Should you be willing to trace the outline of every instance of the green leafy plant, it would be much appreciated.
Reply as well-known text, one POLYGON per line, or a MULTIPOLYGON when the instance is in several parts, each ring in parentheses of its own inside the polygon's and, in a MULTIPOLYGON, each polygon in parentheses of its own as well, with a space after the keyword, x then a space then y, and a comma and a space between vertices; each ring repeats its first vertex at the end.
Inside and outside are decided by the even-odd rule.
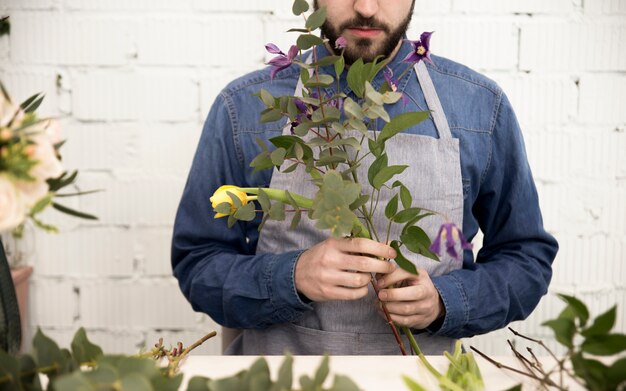
POLYGON ((514 335, 539 345, 555 360, 556 364, 552 369, 546 370, 539 361, 531 348, 527 349, 530 356, 526 356, 517 350, 511 341, 507 341, 524 369, 520 370, 497 362, 472 346, 473 350, 498 367, 515 372, 536 380, 543 386, 559 390, 566 390, 564 383, 564 378, 568 378, 589 390, 597 391, 622 390, 626 388, 626 358, 615 359, 610 365, 606 358, 620 354, 626 351, 626 335, 612 331, 615 324, 617 305, 592 320, 586 304, 576 297, 563 294, 557 294, 567 305, 556 318, 547 321, 542 324, 550 328, 554 333, 556 341, 567 349, 565 355, 559 359, 541 340, 530 338, 510 328, 509 329, 514 335), (597 356, 606 357, 602 361, 595 358, 597 356))
MULTIPOLYGON (((179 367, 186 356, 195 348, 214 336, 217 332, 212 332, 186 348, 179 341, 175 347, 165 348, 162 338, 152 348, 135 355, 106 355, 100 347, 90 342, 84 329, 80 328, 76 333, 71 344, 71 349, 62 349, 39 329, 33 339, 33 353, 16 356, 11 355, 0 349, 0 391, 19 390, 39 391, 43 390, 68 391, 108 390, 125 391, 174 391, 181 388, 183 377, 179 367), (45 376, 47 388, 42 387, 41 376, 45 376)), ((280 367, 277 380, 272 380, 267 362, 264 358, 259 358, 249 368, 229 377, 219 379, 197 376, 190 379, 186 387, 188 391, 292 391, 293 375, 293 358, 288 354, 280 367)), ((341 375, 335 375, 331 388, 322 387, 329 374, 329 357, 325 356, 313 376, 303 375, 299 380, 301 391, 358 391, 359 387, 348 377, 341 375)))
MULTIPOLYGON (((270 78, 293 64, 300 67, 300 80, 303 86, 302 96, 274 96, 263 88, 257 95, 266 107, 260 114, 260 123, 282 121, 290 124, 291 134, 270 138, 271 147, 257 138, 261 152, 250 163, 255 171, 276 168, 286 174, 302 168, 317 187, 315 194, 310 198, 281 189, 265 188, 241 188, 230 185, 221 186, 210 198, 217 218, 227 217, 229 228, 239 221, 252 221, 259 212, 263 214, 259 231, 268 219, 283 221, 292 212, 291 228, 297 227, 304 213, 315 222, 316 228, 329 231, 335 237, 363 237, 390 244, 397 252, 396 262, 401 268, 418 275, 415 265, 402 254, 408 251, 439 262, 440 242, 445 242, 447 252, 455 257, 461 256, 454 247, 471 248, 458 228, 449 222, 444 224, 434 242, 419 225, 421 220, 439 213, 413 204, 413 198, 406 184, 394 178, 406 170, 407 165, 391 164, 385 144, 399 133, 418 124, 429 117, 429 112, 405 112, 392 118, 387 109, 404 98, 397 90, 397 81, 386 67, 387 61, 377 57, 371 63, 359 59, 346 68, 343 54, 344 38, 331 43, 314 33, 326 20, 326 7, 321 7, 305 18, 305 27, 288 30, 299 34, 294 45, 285 53, 273 44, 267 44, 266 49, 277 56, 270 61, 270 78), (390 199, 384 207, 386 231, 379 233, 373 217, 383 192, 389 193, 390 199), (317 48, 319 44, 334 44, 338 54, 319 58, 317 48), (349 88, 356 94, 356 100, 341 92, 339 81, 344 71, 349 88), (377 90, 372 85, 373 79, 384 69, 386 82, 377 90), (367 178, 359 178, 359 169, 367 160, 372 161, 367 168, 367 178), (402 228, 400 237, 391 238, 391 227, 399 224, 402 228), (310 58, 305 60, 303 52, 310 49, 310 58), (335 93, 326 92, 336 83, 335 93), (333 75, 320 70, 327 67, 333 75), (362 186, 366 180, 370 187, 362 186)), ((422 41, 417 41, 416 53, 406 58, 407 68, 398 78, 403 78, 419 60, 430 60, 428 48, 430 33, 424 33, 422 41)), ((408 353, 383 302, 382 308, 402 354, 408 353)), ((295 0, 292 9, 295 15, 301 15, 309 9, 305 0, 295 0)), ((420 351, 409 329, 403 328, 416 354, 420 351)), ((372 278, 372 285, 377 294, 378 289, 372 278)))

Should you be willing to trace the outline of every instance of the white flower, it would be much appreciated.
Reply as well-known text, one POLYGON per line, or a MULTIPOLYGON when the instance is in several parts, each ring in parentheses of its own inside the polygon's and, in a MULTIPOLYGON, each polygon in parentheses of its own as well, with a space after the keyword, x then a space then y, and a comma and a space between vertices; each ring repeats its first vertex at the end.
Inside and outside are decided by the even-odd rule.
POLYGON ((21 197, 22 200, 26 207, 31 208, 39 201, 47 195, 49 188, 47 182, 39 180, 33 181, 16 181, 15 184, 16 189, 21 197))
POLYGON ((46 179, 59 177, 63 172, 63 168, 60 161, 58 159, 56 153, 49 135, 43 132, 32 135, 31 141, 35 143, 32 155, 30 157, 38 162, 31 170, 29 174, 38 181, 45 181, 46 179))
POLYGON ((23 222, 26 212, 26 208, 20 196, 13 183, 4 175, 0 175, 0 232, 11 230, 23 222))

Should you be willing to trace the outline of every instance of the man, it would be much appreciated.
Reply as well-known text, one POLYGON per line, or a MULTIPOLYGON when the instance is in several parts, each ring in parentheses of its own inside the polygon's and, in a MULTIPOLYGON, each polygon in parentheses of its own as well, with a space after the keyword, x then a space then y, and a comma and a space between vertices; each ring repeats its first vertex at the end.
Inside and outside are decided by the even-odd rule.
MULTIPOLYGON (((277 73, 273 81, 267 68, 231 82, 216 99, 207 119, 175 221, 172 255, 174 273, 194 309, 206 313, 223 326, 245 330, 226 351, 235 354, 281 354, 288 350, 295 354, 399 354, 388 326, 377 310, 376 299, 385 303, 395 324, 410 327, 425 354, 438 354, 452 349, 454 339, 488 332, 529 315, 547 289, 551 276, 551 265, 557 250, 557 243, 543 228, 536 191, 526 157, 520 130, 508 100, 494 82, 461 65, 435 55, 427 68, 423 61, 397 83, 407 100, 388 108, 392 118, 402 112, 431 110, 433 117, 396 136, 397 140, 386 147, 391 156, 410 166, 402 179, 411 189, 416 204, 443 213, 471 240, 481 228, 485 241, 474 263, 472 251, 464 251, 462 262, 445 255, 439 265, 419 257, 412 258, 421 273, 417 276, 371 257, 395 258, 392 247, 366 239, 329 239, 304 220, 298 230, 288 231, 282 223, 269 220, 260 235, 257 230, 260 219, 226 228, 226 219, 213 219, 209 198, 220 185, 285 188, 301 194, 310 185, 304 175, 267 170, 255 173, 249 164, 260 151, 255 138, 269 139, 282 133, 285 123, 260 124, 257 118, 265 106, 252 94, 265 87, 274 96, 293 95, 298 89, 299 68, 293 65, 277 73), (371 273, 379 274, 377 299, 368 285, 371 273)), ((316 48, 318 56, 328 55, 339 36, 346 38, 345 56, 348 64, 361 57, 370 62, 379 53, 390 59, 388 66, 398 76, 409 66, 402 61, 416 49, 403 39, 415 4, 410 0, 317 0, 314 6, 327 8, 327 19, 322 31, 330 44, 316 48)), ((435 219, 424 228, 433 237, 440 222, 435 219)), ((345 75, 340 79, 342 91, 357 100, 346 84, 345 75)), ((386 81, 379 74, 372 83, 376 89, 386 81)))

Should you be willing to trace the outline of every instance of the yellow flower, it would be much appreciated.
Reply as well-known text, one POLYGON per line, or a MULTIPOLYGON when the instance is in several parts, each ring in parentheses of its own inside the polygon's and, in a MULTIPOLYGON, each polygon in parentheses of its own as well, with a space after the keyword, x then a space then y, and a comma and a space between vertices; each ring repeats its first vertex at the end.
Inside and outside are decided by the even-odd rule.
MULTIPOLYGON (((234 213, 236 209, 232 199, 231 198, 228 193, 228 191, 240 199, 243 205, 248 204, 248 196, 245 192, 241 191, 239 187, 230 185, 225 185, 218 188, 214 193, 210 200, 214 209, 221 203, 227 203, 231 205, 231 213, 234 213)), ((229 215, 217 212, 215 215, 215 218, 219 218, 228 216, 229 215)))

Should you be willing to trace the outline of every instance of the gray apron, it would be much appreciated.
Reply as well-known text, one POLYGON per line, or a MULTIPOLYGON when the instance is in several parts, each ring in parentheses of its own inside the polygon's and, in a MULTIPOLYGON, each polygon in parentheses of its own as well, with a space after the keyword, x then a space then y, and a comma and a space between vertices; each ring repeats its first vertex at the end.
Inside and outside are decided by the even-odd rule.
MULTIPOLYGON (((280 355, 288 351, 296 355, 316 355, 327 354, 350 355, 386 355, 401 354, 388 324, 374 306, 375 293, 369 285, 369 294, 362 299, 351 301, 333 301, 312 303, 313 308, 293 323, 278 324, 262 330, 249 329, 243 331, 227 349, 224 354, 269 355, 280 355)), ((385 143, 390 165, 408 164, 408 168, 394 179, 399 179, 409 188, 413 197, 413 206, 426 208, 440 212, 459 227, 463 225, 463 200, 459 145, 459 140, 452 138, 446 118, 424 62, 419 62, 414 68, 439 135, 439 139, 428 136, 400 133, 385 143)), ((290 218, 283 221, 268 220, 260 235, 256 253, 278 253, 311 247, 329 236, 327 232, 316 229, 313 221, 303 218, 296 230, 289 230, 290 218)), ((286 189, 312 198, 317 189, 304 169, 299 168, 293 172, 285 174, 275 169, 270 183, 270 187, 286 189)), ((402 253, 419 267, 427 270, 430 276, 437 276, 461 268, 462 262, 444 254, 438 263, 407 251, 402 253)), ((455 341, 446 337, 432 336, 427 333, 418 333, 415 338, 425 354, 442 354, 443 350, 453 351, 455 341)), ((398 190, 382 189, 377 210, 373 219, 379 233, 385 234, 388 222, 384 214, 385 205, 398 190)), ((420 225, 432 239, 437 235, 439 227, 444 221, 440 216, 431 216, 420 221, 420 225)), ((374 158, 370 154, 357 171, 364 191, 367 195, 371 189, 367 181, 367 169, 374 158)), ((399 238, 402 225, 393 223, 390 238, 399 238)), ((301 96, 303 86, 299 80, 294 96, 301 96)), ((283 134, 290 134, 289 124, 283 129, 283 134)), ((364 153, 367 152, 367 143, 363 143, 364 153)), ((404 336, 405 346, 409 349, 408 342, 404 336)))

